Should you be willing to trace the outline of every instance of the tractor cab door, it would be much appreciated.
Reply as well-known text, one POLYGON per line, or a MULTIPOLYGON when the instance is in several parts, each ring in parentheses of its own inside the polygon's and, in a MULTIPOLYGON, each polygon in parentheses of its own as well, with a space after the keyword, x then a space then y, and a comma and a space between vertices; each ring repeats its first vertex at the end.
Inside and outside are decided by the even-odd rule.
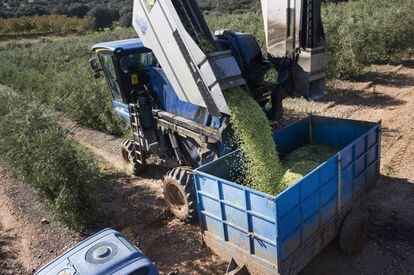
POLYGON ((154 130, 155 128, 152 111, 153 107, 149 90, 151 90, 150 79, 150 74, 148 68, 150 66, 156 66, 157 62, 153 53, 149 50, 141 51, 140 52, 124 53, 117 56, 119 67, 119 73, 121 81, 122 89, 125 93, 128 104, 132 102, 135 106, 134 108, 139 121, 139 126, 149 146, 156 145, 158 141, 157 135, 154 130))

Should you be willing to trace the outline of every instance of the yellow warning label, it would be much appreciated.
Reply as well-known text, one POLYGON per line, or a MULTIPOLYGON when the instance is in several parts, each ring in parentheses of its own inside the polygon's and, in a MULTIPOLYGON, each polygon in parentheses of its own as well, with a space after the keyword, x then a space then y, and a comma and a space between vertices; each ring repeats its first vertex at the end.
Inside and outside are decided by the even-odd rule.
POLYGON ((137 85, 139 83, 138 76, 137 74, 132 74, 131 77, 131 84, 133 85, 137 85))

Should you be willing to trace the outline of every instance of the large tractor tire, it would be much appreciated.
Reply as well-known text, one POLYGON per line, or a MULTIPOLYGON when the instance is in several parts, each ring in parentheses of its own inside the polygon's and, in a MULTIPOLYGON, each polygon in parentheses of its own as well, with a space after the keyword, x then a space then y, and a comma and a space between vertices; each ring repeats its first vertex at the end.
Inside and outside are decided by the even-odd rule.
POLYGON ((197 219, 197 207, 196 194, 194 184, 193 173, 191 168, 187 167, 179 167, 168 172, 164 180, 163 185, 164 197, 169 208, 173 215, 179 219, 186 222, 191 222, 197 219))
POLYGON ((141 159, 141 164, 138 160, 136 152, 135 154, 136 147, 134 141, 130 140, 125 140, 122 145, 121 151, 123 159, 128 171, 132 174, 136 176, 138 176, 144 172, 145 168, 144 159, 141 159))
POLYGON ((368 214, 361 210, 351 210, 345 219, 341 227, 339 237, 339 245, 342 251, 347 254, 357 254, 361 252, 364 246, 368 233, 368 214))

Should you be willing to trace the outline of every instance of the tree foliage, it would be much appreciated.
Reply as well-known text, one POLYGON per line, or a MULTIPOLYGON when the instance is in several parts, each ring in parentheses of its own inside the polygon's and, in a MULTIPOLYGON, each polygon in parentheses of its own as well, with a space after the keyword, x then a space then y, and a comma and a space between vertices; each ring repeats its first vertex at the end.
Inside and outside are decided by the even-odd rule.
POLYGON ((112 27, 112 25, 114 18, 114 14, 110 9, 105 7, 97 6, 90 10, 87 15, 89 20, 89 29, 94 30, 104 30, 104 28, 112 27))
MULTIPOLYGON (((82 18, 88 13, 88 11, 96 7, 105 7, 111 9, 115 14, 124 7, 128 6, 132 8, 133 0, 122 0, 124 1, 108 0, 104 1, 98 0, 40 0, 33 1, 25 0, 0 0, 0 17, 6 18, 11 17, 32 16, 36 15, 59 14, 69 16, 74 16, 82 18)), ((118 20, 117 15, 114 19, 118 20)))
MULTIPOLYGON (((87 60, 91 57, 91 46, 95 43, 136 37, 136 33, 131 29, 116 29, 118 30, 91 34, 79 37, 50 42, 46 40, 36 45, 11 45, 6 48, 0 49, 0 80, 4 83, 34 100, 44 103, 57 110, 63 111, 66 115, 80 123, 95 129, 117 134, 121 134, 125 125, 113 116, 110 96, 103 79, 96 81, 92 78, 88 68, 87 60)), ((336 4, 330 4, 323 7, 323 17, 327 38, 328 48, 328 73, 331 78, 351 78, 359 75, 363 67, 375 63, 392 61, 413 49, 414 40, 414 14, 413 0, 398 0, 391 2, 384 0, 365 0, 336 4), (371 10, 375 3, 376 10, 371 10)), ((265 40, 261 12, 247 12, 242 14, 223 14, 211 13, 205 17, 212 30, 227 28, 243 32, 252 33, 258 40, 261 47, 265 51, 265 40)), ((121 16, 126 13, 120 11, 121 16)))
POLYGON ((0 37, 6 35, 8 36, 13 35, 19 36, 17 35, 50 34, 58 34, 63 35, 74 32, 78 32, 77 33, 85 31, 88 24, 88 20, 71 17, 73 18, 62 15, 44 15, 40 16, 22 17, 16 18, 0 19, 0 37))
POLYGON ((393 1, 379 0, 366 0, 362 1, 353 1, 337 4, 329 4, 323 7, 323 17, 327 38, 328 62, 328 73, 331 78, 343 78, 347 79, 355 77, 359 75, 365 66, 377 63, 397 61, 406 54, 412 53, 414 44, 414 1, 410 0, 397 0, 393 1))
POLYGON ((120 25, 123 27, 131 27, 132 25, 132 20, 133 14, 132 8, 128 7, 124 7, 120 12, 120 25))
MULTIPOLYGON (((126 7, 132 10, 133 0, 123 0, 119 1, 115 0, 108 0, 104 1, 98 0, 38 0, 34 1, 22 0, 0 0, 0 17, 6 18, 10 17, 31 16, 35 15, 58 14, 69 16, 76 16, 82 18, 86 15, 88 11, 98 6, 110 8, 113 11, 115 20, 122 18, 121 10, 126 7)), ((202 10, 207 12, 228 13, 238 13, 248 11, 256 11, 260 9, 260 0, 197 0, 202 10)))

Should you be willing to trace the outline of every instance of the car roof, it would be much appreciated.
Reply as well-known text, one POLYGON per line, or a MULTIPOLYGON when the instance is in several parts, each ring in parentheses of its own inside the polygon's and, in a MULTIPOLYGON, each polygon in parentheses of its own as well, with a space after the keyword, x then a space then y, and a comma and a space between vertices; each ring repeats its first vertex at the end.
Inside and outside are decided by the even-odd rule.
POLYGON ((140 39, 136 38, 132 39, 130 39, 114 41, 99 43, 93 46, 92 49, 93 51, 102 50, 106 50, 112 52, 120 51, 128 53, 128 52, 132 52, 136 51, 145 47, 140 39))

